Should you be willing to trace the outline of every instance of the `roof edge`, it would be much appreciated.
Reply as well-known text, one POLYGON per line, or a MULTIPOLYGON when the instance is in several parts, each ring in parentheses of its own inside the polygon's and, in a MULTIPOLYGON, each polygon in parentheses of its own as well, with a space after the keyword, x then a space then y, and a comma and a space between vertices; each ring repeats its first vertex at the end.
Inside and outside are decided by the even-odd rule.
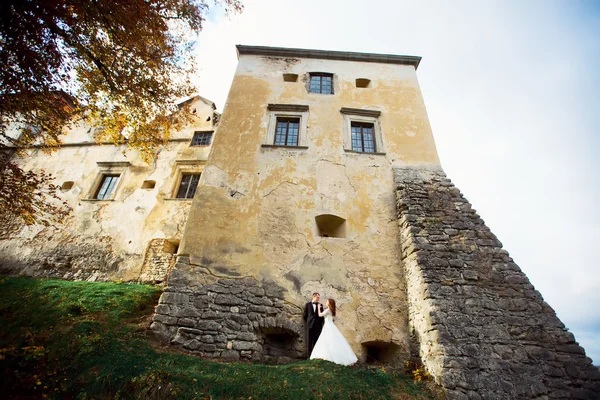
POLYGON ((421 56, 415 56, 367 53, 308 49, 288 48, 261 46, 251 46, 236 44, 238 58, 242 55, 257 55, 277 57, 293 57, 350 61, 380 63, 408 65, 413 65, 416 71, 421 60, 421 56))

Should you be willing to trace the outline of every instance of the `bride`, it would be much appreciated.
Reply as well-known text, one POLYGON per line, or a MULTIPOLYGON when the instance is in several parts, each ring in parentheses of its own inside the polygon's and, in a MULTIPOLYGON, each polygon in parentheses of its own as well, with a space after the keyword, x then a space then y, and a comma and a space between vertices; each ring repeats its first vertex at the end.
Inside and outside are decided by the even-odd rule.
POLYGON ((322 359, 343 365, 350 365, 356 362, 357 358, 349 344, 333 322, 333 318, 336 314, 336 305, 334 299, 327 299, 327 308, 322 313, 317 307, 319 317, 324 317, 325 321, 320 335, 310 356, 310 359, 322 359))

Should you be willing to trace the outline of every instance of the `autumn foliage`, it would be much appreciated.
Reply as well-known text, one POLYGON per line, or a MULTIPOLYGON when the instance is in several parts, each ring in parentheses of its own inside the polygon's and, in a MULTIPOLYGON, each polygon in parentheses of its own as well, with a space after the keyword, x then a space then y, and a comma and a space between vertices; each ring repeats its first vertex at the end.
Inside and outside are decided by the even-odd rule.
MULTIPOLYGON (((39 201, 45 199, 51 202, 56 188, 50 185, 50 177, 36 171, 37 177, 21 170, 14 158, 38 148, 50 151, 61 144, 61 136, 71 123, 83 119, 96 127, 96 140, 127 144, 131 148, 141 152, 145 160, 150 161, 158 148, 168 139, 169 132, 187 122, 186 113, 178 112, 175 100, 194 93, 196 89, 190 81, 195 72, 192 48, 208 11, 208 4, 201 0, 131 0, 125 1, 103 0, 86 1, 68 0, 6 0, 0 3, 0 154, 0 213, 9 212, 27 224, 49 220, 39 216, 39 212, 62 213, 67 210, 56 204, 45 208, 39 201), (20 135, 9 135, 9 128, 19 127, 20 135)), ((229 14, 242 11, 241 0, 216 0, 229 14)))

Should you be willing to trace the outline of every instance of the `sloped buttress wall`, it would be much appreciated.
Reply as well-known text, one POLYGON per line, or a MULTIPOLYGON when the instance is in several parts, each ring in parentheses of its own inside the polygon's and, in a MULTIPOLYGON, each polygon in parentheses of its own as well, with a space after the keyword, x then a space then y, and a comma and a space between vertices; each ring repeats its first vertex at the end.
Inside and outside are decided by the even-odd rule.
POLYGON ((438 383, 447 389, 449 399, 600 399, 600 374, 582 348, 505 250, 460 192, 440 170, 397 168, 395 172, 398 213, 409 305, 409 324, 424 364, 438 383))

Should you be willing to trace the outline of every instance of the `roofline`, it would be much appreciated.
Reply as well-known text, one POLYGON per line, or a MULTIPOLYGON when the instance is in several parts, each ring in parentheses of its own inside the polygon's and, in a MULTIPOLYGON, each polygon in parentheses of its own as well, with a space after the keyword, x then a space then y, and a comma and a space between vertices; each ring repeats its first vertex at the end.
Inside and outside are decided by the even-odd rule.
POLYGON ((288 48, 260 46, 238 45, 236 45, 238 60, 241 55, 255 55, 279 57, 293 57, 350 61, 380 63, 408 65, 413 65, 416 71, 421 60, 420 56, 395 55, 389 54, 360 53, 356 52, 335 51, 308 49, 288 48))
POLYGON ((177 102, 176 105, 181 106, 185 105, 183 104, 189 103, 197 99, 198 99, 202 101, 213 108, 213 110, 216 110, 216 107, 215 103, 210 100, 205 98, 205 97, 198 95, 193 95, 193 96, 177 102))

